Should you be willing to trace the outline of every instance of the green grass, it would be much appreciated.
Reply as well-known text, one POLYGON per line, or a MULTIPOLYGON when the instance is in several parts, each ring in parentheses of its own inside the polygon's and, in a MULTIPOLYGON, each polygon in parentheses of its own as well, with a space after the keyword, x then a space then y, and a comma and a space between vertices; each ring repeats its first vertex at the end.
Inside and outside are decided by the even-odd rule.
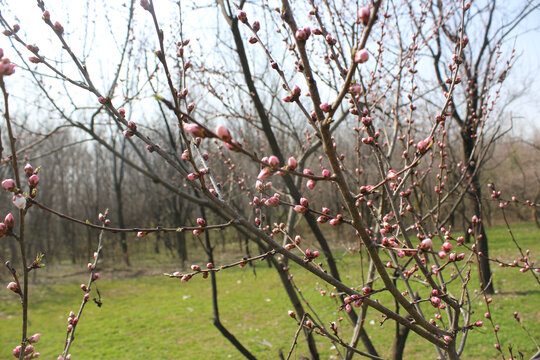
MULTIPOLYGON (((116 279, 118 273, 105 265, 101 272, 102 277, 97 283, 103 298, 103 306, 99 308, 92 303, 88 304, 77 328, 76 339, 71 349, 74 359, 238 359, 242 358, 212 325, 210 281, 197 277, 186 283, 158 275, 116 279)), ((256 277, 249 267, 232 269, 218 273, 221 316, 224 325, 251 351, 260 359, 276 359, 280 348, 287 354, 297 324, 286 315, 291 307, 274 270, 268 268, 265 263, 258 263, 256 277)), ((513 318, 513 311, 519 311, 523 322, 534 337, 540 340, 540 287, 530 274, 522 274, 516 269, 493 267, 497 295, 493 296, 492 318, 501 328, 499 334, 505 350, 509 344, 529 357, 536 352, 535 346, 513 318)), ((30 302, 29 325, 30 333, 41 332, 42 337, 36 348, 44 359, 55 359, 62 349, 65 336, 66 321, 69 311, 77 311, 83 294, 78 285, 88 277, 80 267, 62 267, 74 274, 66 279, 57 278, 32 286, 30 302)), ((349 339, 351 327, 345 315, 338 311, 334 298, 320 296, 320 286, 312 275, 301 269, 293 267, 296 283, 301 284, 304 295, 326 324, 341 317, 346 318, 339 324, 345 339, 349 339)), ((0 298, 0 359, 11 359, 11 349, 17 345, 20 334, 20 306, 15 295, 3 289, 0 298)), ((493 333, 486 320, 483 328, 470 332, 464 359, 485 359, 498 358, 495 350, 493 333)), ((380 326, 381 316, 369 309, 366 328, 382 356, 389 356, 394 332, 394 325, 389 321, 380 326)), ((509 261, 516 257, 517 252, 504 227, 493 227, 488 232, 492 256, 509 261)), ((540 232, 531 223, 513 226, 515 236, 524 249, 531 249, 531 258, 535 260, 540 249, 540 232)), ((415 334, 411 334, 407 343, 406 359, 436 359, 433 346, 427 345, 415 334)), ((361 283, 359 256, 348 256, 343 257, 340 265, 344 282, 353 286, 361 283)), ((318 337, 318 347, 323 359, 333 358, 334 351, 326 340, 318 337)), ((473 301, 474 311, 473 320, 484 320, 485 304, 478 298, 473 301)), ((306 353, 304 341, 300 336, 300 343, 292 358, 296 359, 306 353)), ((377 297, 381 303, 393 308, 392 299, 384 292, 377 297)), ((423 308, 427 316, 434 317, 434 308, 427 304, 423 308)), ((53 276, 55 269, 40 272, 37 277, 53 276)), ((416 285, 422 297, 426 297, 429 291, 421 285, 416 285)), ((476 271, 473 271, 472 289, 478 288, 476 271)), ((459 295, 457 283, 450 286, 451 291, 459 295)))

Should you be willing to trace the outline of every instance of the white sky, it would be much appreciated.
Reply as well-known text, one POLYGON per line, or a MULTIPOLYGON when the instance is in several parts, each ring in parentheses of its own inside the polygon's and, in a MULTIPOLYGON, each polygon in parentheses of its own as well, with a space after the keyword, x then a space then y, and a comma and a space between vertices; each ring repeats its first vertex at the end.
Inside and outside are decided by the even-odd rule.
MULTIPOLYGON (((68 38, 79 56, 88 56, 88 65, 90 69, 105 68, 112 63, 116 64, 119 58, 119 51, 109 40, 111 31, 117 34, 118 40, 122 42, 125 32, 125 24, 128 2, 123 0, 107 1, 107 8, 111 9, 105 15, 99 7, 102 2, 89 0, 49 0, 44 3, 50 11, 53 22, 57 20, 63 24, 68 38), (85 33, 81 26, 85 26, 88 13, 94 17, 88 24, 87 32, 94 35, 85 39, 87 46, 83 48, 84 40, 69 35, 85 33), (113 24, 111 29, 109 23, 113 24)), ((515 131, 531 136, 535 131, 540 132, 540 84, 538 80, 540 73, 540 11, 536 11, 520 27, 517 33, 523 33, 517 40, 515 46, 519 58, 503 88, 507 91, 514 92, 529 84, 523 96, 516 102, 511 111, 513 115, 515 131)), ((36 0, 0 0, 0 8, 6 18, 15 20, 22 26, 21 34, 31 43, 39 44, 42 54, 46 56, 52 52, 61 51, 54 36, 41 20, 41 12, 36 5, 36 0)), ((195 41, 191 45, 204 53, 210 52, 215 40, 207 36, 215 34, 219 16, 213 9, 185 14, 184 33, 195 41)), ((155 0, 156 10, 162 20, 169 14, 176 16, 178 11, 174 2, 167 0, 155 0)), ((136 27, 144 28, 150 20, 150 16, 140 6, 137 0, 135 14, 136 27)), ((0 35, 0 45, 4 50, 5 54, 17 62, 16 56, 10 46, 8 39, 0 35)), ((156 44, 155 33, 148 35, 149 42, 156 44)), ((106 81, 98 87, 105 89, 110 79, 104 74, 106 81)), ((73 69, 65 68, 73 75, 77 72, 73 69)), ((16 96, 24 96, 24 93, 17 92, 16 96)), ((138 37, 140 34, 136 29, 135 33, 138 37)), ((57 89, 60 93, 63 89, 57 89)))

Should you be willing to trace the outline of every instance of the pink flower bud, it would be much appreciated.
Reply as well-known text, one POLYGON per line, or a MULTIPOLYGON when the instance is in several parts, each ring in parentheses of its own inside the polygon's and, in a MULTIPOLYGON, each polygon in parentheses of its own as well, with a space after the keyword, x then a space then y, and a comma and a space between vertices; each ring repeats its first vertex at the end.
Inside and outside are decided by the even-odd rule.
POLYGON ((395 180, 397 177, 397 173, 396 171, 391 169, 391 170, 388 171, 386 178, 388 180, 395 180))
POLYGON ((136 123, 132 121, 129 121, 127 125, 128 128, 133 131, 136 131, 137 127, 136 123))
POLYGON ((147 233, 143 231, 139 231, 136 236, 139 238, 142 238, 146 236, 147 234, 147 233))
POLYGON ((37 333, 33 335, 28 339, 29 344, 30 343, 37 343, 39 340, 41 336, 41 334, 39 333, 37 333))
POLYGON ((323 178, 327 179, 331 177, 331 172, 329 170, 325 169, 321 172, 323 173, 321 174, 323 178))
POLYGON ((263 181, 267 179, 272 175, 272 171, 268 168, 266 167, 262 169, 261 170, 258 175, 257 179, 263 181))
POLYGON ((367 62, 369 58, 369 54, 367 50, 365 49, 361 49, 355 53, 354 60, 355 62, 360 64, 363 63, 367 62))
POLYGON ((14 348, 12 352, 15 357, 19 357, 22 348, 21 345, 18 345, 18 346, 14 348))
POLYGON ((295 318, 296 316, 295 312, 291 310, 290 311, 289 309, 288 314, 291 318, 295 318))
POLYGON ((84 300, 87 301, 88 301, 88 300, 90 296, 90 294, 89 293, 85 293, 85 295, 83 297, 84 300))
POLYGON ((311 190, 313 190, 314 189, 316 185, 316 181, 311 179, 306 182, 306 187, 311 190))
POLYGON ((431 304, 435 307, 438 307, 441 301, 440 298, 434 296, 430 298, 430 300, 431 304))
POLYGON ((200 271, 200 266, 198 265, 191 265, 191 270, 194 271, 200 271))
POLYGON ((197 180, 199 177, 199 175, 195 173, 191 173, 189 174, 188 174, 187 178, 189 179, 187 180, 193 181, 197 180))
POLYGON ((287 250, 290 250, 296 247, 295 246, 294 244, 287 244, 283 247, 287 250))
POLYGON ((32 188, 36 187, 39 183, 39 178, 35 173, 28 178, 28 183, 32 188))
POLYGON ((19 293, 20 291, 19 287, 16 282, 11 282, 7 285, 7 289, 12 291, 16 293, 19 293))
POLYGON ((101 96, 99 97, 98 98, 98 102, 103 105, 107 103, 108 99, 102 96, 101 96))
POLYGON ((4 222, 7 227, 8 228, 12 228, 14 225, 14 218, 12 214, 10 213, 8 213, 5 217, 4 222))
POLYGON ((304 214, 308 211, 307 210, 304 206, 300 205, 296 205, 293 209, 294 211, 298 213, 304 214))
POLYGON ((368 24, 370 16, 370 11, 369 7, 361 7, 358 11, 358 19, 364 26, 368 24))
POLYGON ((203 138, 207 137, 205 129, 197 124, 192 124, 184 123, 183 126, 184 131, 188 132, 189 133, 193 136, 195 137, 199 137, 203 138))
POLYGON ((14 180, 12 179, 7 179, 2 181, 2 186, 4 190, 8 191, 12 191, 15 189, 16 185, 14 180))
POLYGON ((429 137, 425 139, 418 142, 417 144, 417 148, 418 152, 422 154, 426 152, 431 146, 433 143, 431 137, 429 137))
POLYGON ((300 205, 305 206, 303 207, 308 207, 309 202, 308 201, 307 199, 302 197, 300 200, 300 205))
POLYGON ((197 218, 197 220, 196 221, 199 226, 204 227, 206 226, 206 222, 205 219, 201 218, 197 218))
POLYGON ((295 158, 294 157, 290 157, 288 160, 287 165, 290 171, 291 170, 295 170, 297 167, 297 162, 295 158))
POLYGON ((237 13, 237 17, 239 21, 245 24, 248 22, 247 15, 245 11, 239 10, 237 13))
POLYGON ((442 250, 437 253, 437 254, 440 259, 442 259, 446 258, 447 254, 445 251, 442 250))
POLYGON ((13 196, 12 201, 15 206, 21 210, 22 210, 25 208, 26 204, 26 200, 23 195, 19 194, 13 196))
POLYGON ((429 238, 427 238, 422 241, 420 246, 422 250, 426 251, 431 249, 433 244, 432 245, 432 240, 429 238))
POLYGON ((442 249, 443 251, 447 252, 451 251, 453 247, 451 243, 447 242, 445 242, 444 244, 443 242, 442 249))
POLYGON ((258 21, 254 21, 252 25, 252 27, 254 31, 254 32, 258 32, 260 29, 260 22, 258 21))
POLYGON ((298 29, 295 34, 295 38, 299 41, 305 41, 307 40, 309 36, 307 32, 303 29, 298 29))
POLYGON ((34 169, 31 164, 27 163, 24 167, 24 172, 27 177, 29 177, 34 173, 34 169))
POLYGON ((331 106, 327 103, 321 103, 323 104, 319 104, 321 105, 319 106, 322 111, 326 113, 331 111, 331 106))
POLYGON ((273 168, 275 168, 279 167, 280 163, 280 162, 277 156, 276 156, 273 155, 268 158, 268 165, 273 168))
POLYGON ((226 142, 230 142, 232 139, 230 132, 227 127, 223 125, 219 125, 216 129, 216 133, 218 137, 222 140, 226 142))
POLYGON ((98 273, 94 273, 93 276, 93 280, 95 281, 99 279, 100 278, 100 274, 98 273))

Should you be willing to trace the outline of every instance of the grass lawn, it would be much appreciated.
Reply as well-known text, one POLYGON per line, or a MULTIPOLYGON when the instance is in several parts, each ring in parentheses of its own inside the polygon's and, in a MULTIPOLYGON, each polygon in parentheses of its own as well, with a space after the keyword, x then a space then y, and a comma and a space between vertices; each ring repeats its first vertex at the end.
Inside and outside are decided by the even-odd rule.
MULTIPOLYGON (((71 349, 72 359, 242 359, 241 355, 228 343, 212 325, 211 292, 210 281, 198 276, 186 283, 158 275, 122 276, 104 265, 98 285, 104 305, 99 308, 92 303, 88 304, 77 328, 76 339, 71 349)), ((222 322, 258 359, 277 359, 279 348, 287 355, 297 323, 287 316, 287 310, 292 308, 282 290, 278 275, 263 262, 258 264, 255 276, 249 267, 242 269, 236 268, 218 273, 219 295, 222 322)), ((530 274, 522 274, 517 269, 493 267, 495 288, 498 293, 493 296, 492 317, 495 323, 500 325, 499 335, 506 355, 511 344, 516 355, 519 349, 528 360, 536 351, 536 347, 513 318, 513 311, 519 311, 522 321, 533 336, 540 341, 540 287, 530 274)), ((67 316, 70 311, 77 311, 82 297, 79 283, 86 282, 87 274, 79 267, 66 267, 73 275, 66 278, 60 277, 31 286, 29 334, 40 332, 42 337, 36 348, 44 359, 55 359, 63 348, 67 316)), ((312 275, 303 270, 293 266, 292 272, 303 293, 325 324, 343 317, 339 326, 345 339, 349 339, 351 327, 345 313, 339 312, 335 300, 319 293, 320 286, 312 275)), ((0 359, 12 358, 11 351, 20 340, 20 305, 17 297, 2 287, 0 298, 0 359)), ((498 358, 492 329, 486 320, 484 327, 469 333, 464 359, 487 359, 498 358)), ((381 316, 369 310, 365 327, 382 356, 389 356, 395 328, 390 321, 380 326, 381 316)), ((492 256, 509 261, 517 257, 517 252, 505 228, 496 226, 488 231, 492 256)), ((537 260, 540 249, 540 231, 532 224, 519 224, 512 228, 522 248, 531 250, 531 258, 537 260)), ((434 347, 421 342, 418 336, 411 334, 407 344, 406 359, 436 359, 434 347)), ((350 255, 342 258, 340 266, 344 282, 356 286, 360 285, 359 257, 350 255)), ((337 358, 331 344, 323 338, 317 338, 322 359, 337 358)), ((478 296, 472 302, 474 309, 473 321, 484 320, 485 305, 478 296)), ((306 353, 303 338, 299 337, 300 343, 292 358, 299 359, 306 353)), ((376 299, 392 309, 394 304, 386 293, 382 293, 376 299)), ((434 317, 434 308, 427 304, 423 309, 427 317, 434 317)), ((52 277, 53 268, 39 273, 38 277, 52 277)), ((427 297, 429 290, 419 283, 420 296, 427 297)), ((478 288, 477 275, 473 270, 472 289, 478 288)), ((450 289, 457 295, 460 286, 451 284, 450 289)))

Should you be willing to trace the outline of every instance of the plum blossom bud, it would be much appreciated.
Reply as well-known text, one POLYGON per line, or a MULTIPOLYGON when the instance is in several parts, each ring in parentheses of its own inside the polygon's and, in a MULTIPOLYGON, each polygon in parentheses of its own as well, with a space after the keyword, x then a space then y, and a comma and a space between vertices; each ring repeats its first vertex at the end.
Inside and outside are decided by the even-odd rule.
POLYGON ((369 7, 361 7, 358 11, 358 19, 364 26, 368 24, 370 16, 370 11, 369 7))
POLYGON ((16 185, 14 180, 12 179, 7 179, 2 181, 2 188, 7 191, 12 191, 15 189, 16 185))
POLYGON ((426 251, 431 249, 433 244, 432 245, 432 240, 429 238, 427 238, 422 241, 420 246, 422 250, 426 251))
POLYGON ((319 104, 321 105, 319 106, 322 111, 326 113, 331 111, 331 106, 327 103, 321 103, 323 104, 319 104))
POLYGON ((99 279, 100 278, 100 274, 98 273, 94 273, 93 276, 93 280, 95 281, 99 279))
POLYGON ((207 226, 206 225, 206 223, 205 219, 201 218, 197 218, 196 223, 197 221, 198 226, 203 227, 207 226))
POLYGON ((288 314, 291 318, 295 318, 296 316, 295 312, 291 310, 290 311, 289 309, 288 314))
POLYGON ((3 58, 0 63, 0 77, 3 76, 8 76, 13 74, 15 70, 15 64, 12 64, 8 58, 3 58))
POLYGON ((425 138, 427 139, 420 140, 417 144, 417 148, 418 152, 422 154, 426 152, 431 146, 433 143, 432 138, 430 137, 425 138))
POLYGON ((288 160, 287 165, 290 171, 291 170, 295 170, 297 167, 297 162, 295 158, 294 157, 290 157, 288 160))
POLYGON ((20 291, 18 284, 15 282, 10 282, 7 286, 6 288, 16 293, 19 293, 20 291))
POLYGON ((206 132, 204 128, 197 124, 192 124, 184 123, 183 126, 184 131, 185 131, 191 134, 192 136, 197 137, 205 138, 206 136, 206 132))
POLYGON ((253 30, 254 32, 258 32, 260 29, 260 22, 258 21, 254 21, 252 25, 253 30))
POLYGON ((135 131, 137 130, 137 126, 135 122, 131 121, 129 121, 127 125, 127 126, 131 131, 135 131))
POLYGON ((191 270, 194 271, 200 271, 200 266, 198 265, 191 265, 191 270))
POLYGON ((263 181, 267 179, 272 175, 272 171, 268 168, 266 167, 262 169, 258 175, 257 179, 263 181))
POLYGON ((218 125, 218 126, 216 129, 216 133, 218 137, 222 140, 226 142, 230 142, 232 139, 230 132, 226 126, 222 125, 218 125))
POLYGON ((146 236, 147 234, 147 232, 142 231, 138 231, 136 236, 139 238, 142 238, 146 236))
POLYGON ((143 9, 148 11, 150 9, 150 5, 148 0, 141 0, 140 3, 140 4, 143 9))
POLYGON ((365 49, 361 49, 356 52, 354 56, 354 61, 359 64, 367 62, 369 58, 369 54, 367 50, 365 49))
POLYGON ((280 162, 277 156, 273 155, 268 158, 268 165, 273 168, 275 168, 279 167, 280 163, 280 162))
POLYGON ((239 10, 237 13, 237 17, 239 21, 245 24, 248 22, 247 15, 245 11, 239 10))
POLYGON ((6 228, 12 228, 14 225, 14 218, 12 214, 10 213, 8 213, 5 218, 4 220, 4 224, 8 227, 6 228))
POLYGON ((308 211, 307 210, 304 206, 300 205, 296 205, 293 209, 294 211, 298 213, 304 214, 308 211))
POLYGON ((37 187, 37 186, 39 183, 39 177, 35 174, 34 174, 28 178, 28 183, 32 188, 37 187))
POLYGON ((396 171, 391 169, 391 170, 388 171, 386 178, 388 180, 395 180, 397 177, 397 173, 396 171))
POLYGON ((442 249, 443 251, 447 252, 451 251, 453 247, 451 243, 447 242, 445 242, 444 244, 443 242, 442 249))
POLYGON ((24 172, 27 177, 29 177, 34 173, 34 169, 31 164, 27 163, 24 167, 24 172))
POLYGON ((49 20, 50 18, 50 12, 47 10, 43 12, 42 18, 45 20, 49 20))
POLYGON ((195 173, 191 173, 189 174, 188 174, 187 178, 189 179, 187 180, 193 181, 197 180, 199 177, 199 175, 195 173))
POLYGON ((30 343, 37 343, 39 340, 41 336, 41 334, 39 333, 37 333, 33 335, 28 339, 29 344, 30 343))
POLYGON ((22 210, 25 208, 26 204, 26 200, 22 194, 18 194, 13 196, 12 201, 15 206, 21 210, 22 210))
POLYGON ((321 172, 323 173, 321 174, 323 178, 327 179, 331 177, 331 172, 329 170, 325 169, 321 172))
POLYGON ((313 190, 314 189, 316 185, 316 181, 311 179, 306 182, 306 187, 311 190, 313 190))
POLYGON ((108 99, 102 96, 101 96, 99 97, 98 98, 98 102, 101 104, 106 104, 108 99))
POLYGON ((302 197, 300 200, 300 205, 305 206, 303 207, 308 207, 309 202, 308 201, 307 199, 302 197))
POLYGON ((18 346, 14 348, 12 352, 15 357, 19 357, 22 348, 21 345, 18 345, 18 346))

